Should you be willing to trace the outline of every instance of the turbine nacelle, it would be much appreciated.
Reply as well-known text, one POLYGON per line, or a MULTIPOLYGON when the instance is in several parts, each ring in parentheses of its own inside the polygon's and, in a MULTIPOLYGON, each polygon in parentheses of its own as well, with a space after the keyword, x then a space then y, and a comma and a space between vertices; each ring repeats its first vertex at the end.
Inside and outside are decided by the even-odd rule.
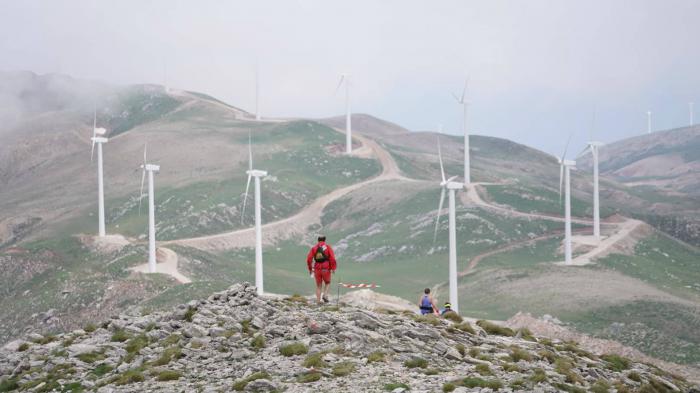
POLYGON ((103 137, 99 137, 95 136, 90 139, 94 142, 92 143, 106 143, 108 142, 108 138, 103 137))
POLYGON ((160 168, 160 166, 159 165, 151 164, 144 164, 146 165, 141 165, 141 168, 145 170, 145 171, 158 172, 160 168))
POLYGON ((464 183, 451 181, 448 181, 447 185, 446 183, 446 188, 449 190, 460 190, 464 188, 464 183))
POLYGON ((94 128, 93 133, 95 135, 105 135, 107 131, 105 128, 101 128, 102 127, 98 128, 94 128))
POLYGON ((561 160, 560 158, 559 163, 563 166, 569 167, 571 168, 575 167, 577 161, 565 159, 561 160))
POLYGON ((263 170, 258 170, 252 169, 245 172, 252 177, 264 177, 268 175, 268 172, 263 170))

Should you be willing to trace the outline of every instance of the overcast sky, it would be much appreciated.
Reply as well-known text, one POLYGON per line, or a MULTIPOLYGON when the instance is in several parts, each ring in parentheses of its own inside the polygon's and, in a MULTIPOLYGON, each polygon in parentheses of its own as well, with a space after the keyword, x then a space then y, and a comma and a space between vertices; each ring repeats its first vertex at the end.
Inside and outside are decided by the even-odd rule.
POLYGON ((339 72, 352 73, 353 110, 378 116, 414 130, 434 129, 444 123, 446 133, 459 133, 461 114, 450 93, 460 91, 465 77, 469 74, 470 128, 473 133, 503 137, 556 153, 562 149, 569 132, 574 132, 574 150, 587 139, 595 122, 595 139, 610 141, 646 132, 646 110, 652 110, 654 130, 688 125, 690 101, 698 101, 696 118, 700 119, 700 1, 665 0, 653 1, 460 1, 298 0, 276 1, 20 1, 0 0, 0 69, 64 74, 122 84, 147 82, 162 84, 166 77, 169 86, 208 93, 247 110, 254 110, 256 62, 260 69, 262 115, 323 117, 343 113, 343 95, 333 95, 339 72))

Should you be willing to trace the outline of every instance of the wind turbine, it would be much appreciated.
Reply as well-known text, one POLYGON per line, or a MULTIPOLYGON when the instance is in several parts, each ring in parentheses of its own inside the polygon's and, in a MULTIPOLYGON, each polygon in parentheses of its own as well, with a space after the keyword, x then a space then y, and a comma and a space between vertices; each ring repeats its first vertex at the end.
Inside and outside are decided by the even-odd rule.
POLYGON ((464 85, 462 93, 460 97, 453 93, 453 97, 454 97, 458 104, 462 105, 463 109, 463 116, 462 129, 464 137, 464 181, 467 185, 471 183, 470 178, 470 151, 469 136, 467 128, 467 119, 468 107, 469 103, 465 99, 466 92, 468 84, 468 79, 466 79, 464 85))
POLYGON ((455 201, 455 195, 456 191, 465 188, 463 183, 452 181, 458 177, 455 176, 446 179, 442 160, 440 144, 438 136, 438 152, 441 174, 441 183, 440 181, 441 192, 438 211, 437 212, 436 223, 434 235, 434 242, 436 241, 439 222, 444 200, 445 190, 449 191, 448 210, 449 255, 449 300, 454 311, 459 313, 458 298, 457 267, 456 238, 455 201))
POLYGON ((647 111, 647 117, 648 119, 647 124, 648 122, 647 133, 650 134, 651 134, 651 119, 652 113, 651 111, 647 111))
POLYGON ((689 117, 690 119, 689 121, 691 128, 694 124, 694 104, 693 102, 689 102, 689 117))
POLYGON ((351 154, 352 150, 352 141, 351 118, 350 93, 350 74, 343 73, 340 78, 339 83, 336 89, 336 94, 344 82, 345 86, 346 115, 346 154, 351 154))
POLYGON ((268 175, 267 171, 253 169, 253 160, 250 133, 249 135, 249 143, 248 147, 249 155, 249 166, 247 171, 248 177, 244 198, 244 202, 241 217, 242 222, 245 213, 245 209, 251 178, 255 179, 254 209, 255 215, 255 261, 256 265, 255 276, 255 282, 258 295, 264 294, 263 285, 263 269, 262 246, 261 209, 260 179, 268 175))
POLYGON ((93 121, 93 135, 91 139, 92 140, 91 161, 92 161, 96 144, 97 144, 98 166, 98 219, 99 223, 98 232, 100 237, 104 237, 106 235, 105 226, 104 200, 103 175, 103 165, 102 144, 108 142, 108 138, 104 137, 106 133, 106 128, 96 128, 96 108, 95 106, 93 121))
POLYGON ((154 172, 158 172, 160 168, 160 165, 150 164, 147 163, 147 146, 145 143, 144 148, 144 161, 141 166, 142 172, 141 188, 139 202, 139 215, 141 208, 141 200, 143 196, 143 188, 146 175, 148 173, 148 180, 149 226, 149 253, 148 259, 149 273, 156 273, 156 257, 155 234, 155 216, 154 193, 154 172))
POLYGON ((593 212, 593 235, 598 241, 600 238, 600 225, 599 190, 599 148, 604 145, 602 142, 596 141, 589 141, 586 148, 576 157, 578 158, 590 151, 593 159, 593 212))
POLYGON ((571 138, 571 134, 570 134, 562 156, 558 159, 560 166, 560 186, 559 190, 560 200, 561 202, 562 188, 562 182, 565 182, 565 239, 564 243, 565 249, 565 263, 569 265, 572 261, 572 251, 571 238, 572 234, 571 223, 571 203, 570 196, 571 192, 570 187, 570 170, 575 167, 575 160, 566 160, 566 154, 571 138))

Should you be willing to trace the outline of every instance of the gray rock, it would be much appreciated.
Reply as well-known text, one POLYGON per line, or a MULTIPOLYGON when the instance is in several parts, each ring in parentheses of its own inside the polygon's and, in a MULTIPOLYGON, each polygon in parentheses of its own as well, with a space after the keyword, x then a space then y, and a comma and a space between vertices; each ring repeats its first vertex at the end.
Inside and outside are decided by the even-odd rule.
POLYGON ((204 328, 198 325, 194 324, 189 324, 189 325, 183 328, 182 332, 185 337, 189 338, 206 336, 209 333, 204 328))
POLYGON ((276 391, 277 387, 272 381, 265 379, 259 379, 248 383, 245 388, 245 391, 252 392, 269 392, 276 391))
POLYGON ((210 328, 208 332, 208 335, 212 337, 219 337, 224 335, 226 331, 226 330, 220 327, 216 326, 211 328, 210 328))
POLYGON ((74 344, 70 345, 67 349, 68 353, 73 357, 83 354, 97 352, 100 348, 95 345, 85 344, 79 343, 81 344, 74 344))

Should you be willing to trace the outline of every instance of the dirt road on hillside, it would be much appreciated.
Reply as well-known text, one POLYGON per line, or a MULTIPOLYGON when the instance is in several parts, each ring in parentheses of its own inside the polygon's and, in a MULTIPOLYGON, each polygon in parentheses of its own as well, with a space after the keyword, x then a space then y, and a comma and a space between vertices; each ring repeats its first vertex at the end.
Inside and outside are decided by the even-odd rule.
MULTIPOLYGON (((364 156, 368 155, 362 150, 368 148, 374 157, 379 160, 382 170, 379 175, 367 180, 338 189, 320 197, 296 214, 287 218, 263 225, 263 243, 268 245, 280 240, 287 239, 295 235, 304 234, 309 226, 320 223, 323 210, 328 204, 356 190, 368 185, 379 182, 393 180, 416 181, 403 176, 389 152, 382 148, 373 140, 357 135, 354 137, 361 141, 363 146, 357 151, 364 156)), ((254 227, 213 235, 168 241, 160 244, 176 244, 211 251, 245 247, 254 247, 254 227)))

